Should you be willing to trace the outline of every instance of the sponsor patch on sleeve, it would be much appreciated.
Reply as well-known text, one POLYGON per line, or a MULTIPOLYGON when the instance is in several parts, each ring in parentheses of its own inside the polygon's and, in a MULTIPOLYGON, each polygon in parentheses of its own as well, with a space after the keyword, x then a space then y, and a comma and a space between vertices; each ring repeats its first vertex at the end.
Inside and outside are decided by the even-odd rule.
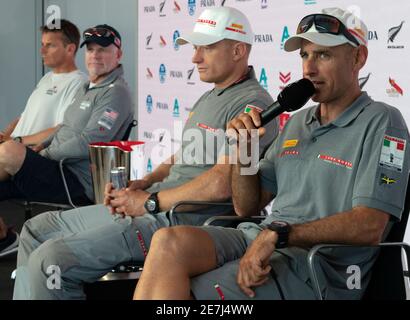
POLYGON ((406 146, 406 140, 398 138, 392 136, 384 135, 380 158, 379 164, 383 167, 401 172, 403 170, 403 166, 406 146))
POLYGON ((105 112, 102 115, 98 122, 99 125, 107 129, 107 130, 111 130, 115 123, 119 115, 119 113, 109 108, 107 108, 105 112))
POLYGON ((254 110, 260 113, 264 110, 263 109, 259 107, 252 105, 248 104, 245 108, 245 111, 243 112, 248 113, 252 110, 254 110))

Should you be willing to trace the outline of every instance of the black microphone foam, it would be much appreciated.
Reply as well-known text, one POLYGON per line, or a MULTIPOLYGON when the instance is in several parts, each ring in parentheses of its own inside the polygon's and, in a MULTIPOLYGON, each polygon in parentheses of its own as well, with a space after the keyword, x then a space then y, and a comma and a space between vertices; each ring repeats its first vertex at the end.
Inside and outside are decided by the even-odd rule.
POLYGON ((276 101, 269 107, 261 113, 261 118, 262 126, 265 125, 276 117, 280 114, 286 111, 289 112, 295 111, 299 109, 304 106, 307 102, 313 95, 315 93, 315 89, 313 83, 309 80, 304 78, 290 84, 284 88, 278 96, 276 101))

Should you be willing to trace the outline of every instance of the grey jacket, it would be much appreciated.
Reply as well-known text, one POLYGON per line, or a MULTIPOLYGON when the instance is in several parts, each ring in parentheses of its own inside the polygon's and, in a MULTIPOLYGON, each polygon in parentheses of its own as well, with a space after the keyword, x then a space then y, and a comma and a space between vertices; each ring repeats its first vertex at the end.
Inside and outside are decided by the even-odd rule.
POLYGON ((88 198, 93 199, 91 175, 89 167, 89 163, 88 144, 95 142, 106 142, 122 139, 129 124, 133 118, 133 105, 130 91, 128 86, 123 77, 123 68, 121 65, 100 83, 91 89, 88 82, 78 90, 73 102, 68 108, 65 114, 63 122, 60 127, 51 138, 44 142, 47 147, 40 154, 50 159, 58 161, 65 158, 72 159, 67 162, 66 167, 74 173, 84 187, 88 198))

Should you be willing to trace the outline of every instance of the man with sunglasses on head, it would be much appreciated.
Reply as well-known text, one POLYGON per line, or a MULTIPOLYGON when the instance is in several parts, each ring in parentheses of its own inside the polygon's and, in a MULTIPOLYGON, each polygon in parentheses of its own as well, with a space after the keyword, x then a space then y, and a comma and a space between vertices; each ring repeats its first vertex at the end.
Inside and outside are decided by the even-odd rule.
MULTIPOLYGON (((4 155, 16 153, 16 148, 21 148, 20 144, 31 146, 33 150, 37 150, 42 141, 55 132, 58 125, 62 123, 65 111, 72 102, 75 94, 80 86, 86 79, 86 75, 78 69, 75 63, 75 59, 80 43, 80 32, 74 24, 67 20, 52 20, 52 24, 41 26, 41 47, 40 52, 45 66, 52 69, 43 76, 30 96, 24 110, 21 115, 10 123, 0 134, 0 180, 8 175, 2 168, 3 159, 4 155), (10 139, 10 143, 2 144, 10 139), (7 152, 3 148, 7 149, 7 152)), ((7 227, 0 217, 0 257, 16 252, 18 243, 18 234, 7 227)))
MULTIPOLYGON (((243 217, 254 215, 274 198, 272 213, 261 224, 243 223, 237 229, 177 227, 159 230, 155 235, 135 295, 135 299, 189 299, 191 292, 196 299, 316 299, 309 276, 307 258, 309 248, 322 243, 345 244, 369 246, 377 244, 384 239, 393 223, 399 220, 403 211, 409 171, 409 133, 401 113, 395 108, 381 102, 376 102, 360 89, 358 76, 367 59, 367 29, 363 22, 351 13, 338 8, 327 8, 319 14, 310 15, 302 19, 296 34, 285 43, 285 51, 300 50, 304 77, 312 81, 316 90, 312 98, 318 105, 299 111, 286 124, 283 131, 270 147, 260 165, 259 174, 254 176, 240 176, 240 164, 232 167, 232 192, 236 212, 243 217)), ((371 268, 377 256, 377 248, 343 248, 322 250, 315 261, 321 293, 328 299, 360 299, 368 283, 371 268), (353 265, 360 270, 353 275, 351 269, 353 265)), ((227 126, 237 131, 243 128, 250 130, 258 128, 260 123, 259 114, 242 115, 227 126)))
MULTIPOLYGON (((18 256, 18 265, 14 296, 18 299, 85 299, 83 284, 95 281, 121 263, 133 261, 143 261, 150 247, 151 237, 156 230, 167 227, 171 224, 168 212, 174 204, 180 201, 206 201, 223 202, 230 199, 231 192, 229 182, 230 168, 227 162, 228 154, 218 138, 225 140, 226 123, 247 109, 262 110, 272 103, 271 95, 259 84, 252 67, 247 64, 254 36, 249 21, 244 14, 234 8, 222 7, 205 9, 195 23, 194 31, 178 39, 179 44, 192 44, 194 48, 192 62, 197 65, 201 81, 212 84, 213 88, 203 94, 195 104, 191 114, 184 127, 181 150, 141 180, 133 181, 127 189, 115 190, 108 184, 106 190, 105 205, 88 206, 56 214, 52 212, 42 214, 27 222, 23 228, 18 256), (61 290, 51 290, 46 287, 47 278, 46 269, 54 264, 61 268, 61 290)), ((173 215, 177 223, 200 225, 210 216, 220 213, 221 209, 209 208, 199 211, 198 207, 184 208, 184 213, 173 215)), ((276 120, 266 127, 267 133, 255 151, 256 159, 277 135, 278 127, 276 120)))
POLYGON ((62 122, 54 133, 45 140, 34 150, 14 141, 7 142, 2 145, 0 157, 0 201, 12 198, 21 198, 33 201, 64 203, 68 203, 66 189, 69 190, 72 200, 76 204, 87 204, 92 203, 93 195, 88 156, 88 144, 97 141, 109 141, 122 139, 133 116, 133 107, 130 91, 123 77, 123 70, 120 60, 122 55, 120 34, 110 26, 104 25, 87 30, 84 34, 84 41, 81 46, 87 45, 85 57, 86 65, 89 75, 89 82, 84 82, 75 95, 66 111, 62 122), (63 168, 66 184, 61 176, 60 160, 67 159, 64 163, 63 168))

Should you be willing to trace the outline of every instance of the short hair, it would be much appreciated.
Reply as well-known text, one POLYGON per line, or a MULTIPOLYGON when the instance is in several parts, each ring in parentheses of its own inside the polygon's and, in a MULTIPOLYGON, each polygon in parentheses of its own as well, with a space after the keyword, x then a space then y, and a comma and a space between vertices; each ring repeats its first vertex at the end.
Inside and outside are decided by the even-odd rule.
POLYGON ((57 20, 53 20, 50 24, 42 26, 41 28, 41 32, 43 33, 54 32, 59 32, 63 37, 63 41, 66 45, 69 44, 73 44, 76 46, 75 53, 77 53, 79 47, 80 39, 80 34, 79 30, 76 25, 69 21, 64 19, 61 19, 57 20), (57 23, 59 23, 60 27, 61 28, 56 28, 57 23))

